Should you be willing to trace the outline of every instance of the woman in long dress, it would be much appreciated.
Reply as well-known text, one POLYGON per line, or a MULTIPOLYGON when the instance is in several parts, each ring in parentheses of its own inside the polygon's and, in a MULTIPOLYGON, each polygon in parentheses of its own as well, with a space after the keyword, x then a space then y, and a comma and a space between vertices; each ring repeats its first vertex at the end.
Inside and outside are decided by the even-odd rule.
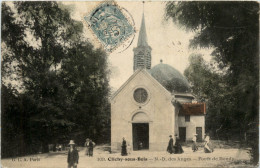
POLYGON ((123 156, 127 156, 127 147, 125 138, 123 137, 122 147, 121 154, 123 156))
POLYGON ((212 153, 214 150, 210 142, 210 138, 209 135, 206 135, 204 148, 204 152, 207 153, 212 153))
POLYGON ((170 137, 169 135, 170 139, 167 147, 167 152, 171 153, 170 154, 174 153, 173 139, 171 134, 170 137))
POLYGON ((178 137, 176 133, 175 136, 175 147, 174 145, 175 150, 175 154, 180 154, 184 152, 180 143, 180 139, 178 137))

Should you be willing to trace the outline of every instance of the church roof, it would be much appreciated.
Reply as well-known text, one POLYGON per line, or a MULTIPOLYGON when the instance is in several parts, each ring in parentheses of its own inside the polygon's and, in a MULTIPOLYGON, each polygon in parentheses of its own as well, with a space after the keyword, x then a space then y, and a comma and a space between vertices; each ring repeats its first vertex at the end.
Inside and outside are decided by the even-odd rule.
POLYGON ((147 39, 146 29, 145 22, 144 14, 143 13, 141 27, 140 29, 138 41, 137 46, 148 46, 147 39))
POLYGON ((205 103, 181 103, 181 109, 180 107, 179 115, 202 115, 206 114, 206 107, 205 103))
POLYGON ((134 74, 132 74, 126 82, 112 95, 111 100, 112 100, 127 86, 130 82, 131 81, 140 73, 142 73, 147 77, 156 85, 167 95, 169 94, 170 97, 171 95, 171 93, 163 87, 162 87, 160 83, 149 74, 146 69, 139 69, 135 71, 134 74))
POLYGON ((163 64, 161 61, 161 63, 155 66, 150 70, 149 71, 152 76, 163 86, 169 91, 172 92, 184 93, 189 92, 190 88, 190 86, 186 78, 177 70, 171 66, 167 64, 163 64))

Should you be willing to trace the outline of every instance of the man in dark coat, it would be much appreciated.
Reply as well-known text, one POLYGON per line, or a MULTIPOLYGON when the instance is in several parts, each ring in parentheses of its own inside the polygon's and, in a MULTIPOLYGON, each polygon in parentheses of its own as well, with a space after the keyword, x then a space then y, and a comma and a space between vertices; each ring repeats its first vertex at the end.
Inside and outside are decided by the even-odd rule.
POLYGON ((125 138, 123 137, 122 147, 121 154, 123 156, 127 156, 127 147, 125 138))
POLYGON ((93 149, 95 144, 90 138, 89 145, 89 156, 92 157, 93 157, 93 149))
POLYGON ((170 137, 169 144, 168 142, 167 152, 171 153, 170 154, 174 153, 173 139, 171 134, 169 137, 170 137))
POLYGON ((89 144, 90 140, 91 139, 87 138, 85 144, 84 145, 86 148, 86 153, 85 153, 88 157, 89 155, 89 144))
POLYGON ((68 164, 68 168, 74 167, 72 168, 77 168, 77 166, 79 158, 78 152, 76 148, 75 149, 75 144, 73 140, 70 140, 70 144, 69 142, 70 148, 68 152, 68 156, 67 160, 68 164))

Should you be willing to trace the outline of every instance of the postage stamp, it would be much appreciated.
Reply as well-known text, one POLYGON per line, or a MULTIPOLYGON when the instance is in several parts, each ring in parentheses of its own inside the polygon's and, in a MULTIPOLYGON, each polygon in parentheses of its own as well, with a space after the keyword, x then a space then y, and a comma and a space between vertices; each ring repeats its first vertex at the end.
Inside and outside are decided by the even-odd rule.
POLYGON ((84 16, 84 20, 88 23, 88 25, 94 33, 98 39, 103 45, 106 51, 111 52, 115 49, 125 41, 131 36, 133 35, 135 31, 134 27, 128 20, 121 10, 115 2, 106 2, 102 3, 96 8, 88 15, 84 16))

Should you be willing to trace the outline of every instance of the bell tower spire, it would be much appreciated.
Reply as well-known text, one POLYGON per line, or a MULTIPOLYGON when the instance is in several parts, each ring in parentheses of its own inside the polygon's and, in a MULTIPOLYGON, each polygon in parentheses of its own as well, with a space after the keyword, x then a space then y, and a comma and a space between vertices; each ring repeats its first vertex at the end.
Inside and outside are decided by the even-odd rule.
POLYGON ((143 13, 141 25, 139 35, 138 42, 137 46, 148 46, 147 40, 147 36, 146 31, 145 22, 144 13, 143 13))
MULTIPOLYGON (((144 8, 143 11, 141 26, 140 28, 138 40, 137 47, 133 49, 134 53, 134 68, 133 66, 134 71, 138 69, 144 68, 147 69, 151 69, 151 48, 148 44, 147 39, 146 28, 145 23, 144 8)), ((144 6, 144 1, 143 4, 144 6)))

